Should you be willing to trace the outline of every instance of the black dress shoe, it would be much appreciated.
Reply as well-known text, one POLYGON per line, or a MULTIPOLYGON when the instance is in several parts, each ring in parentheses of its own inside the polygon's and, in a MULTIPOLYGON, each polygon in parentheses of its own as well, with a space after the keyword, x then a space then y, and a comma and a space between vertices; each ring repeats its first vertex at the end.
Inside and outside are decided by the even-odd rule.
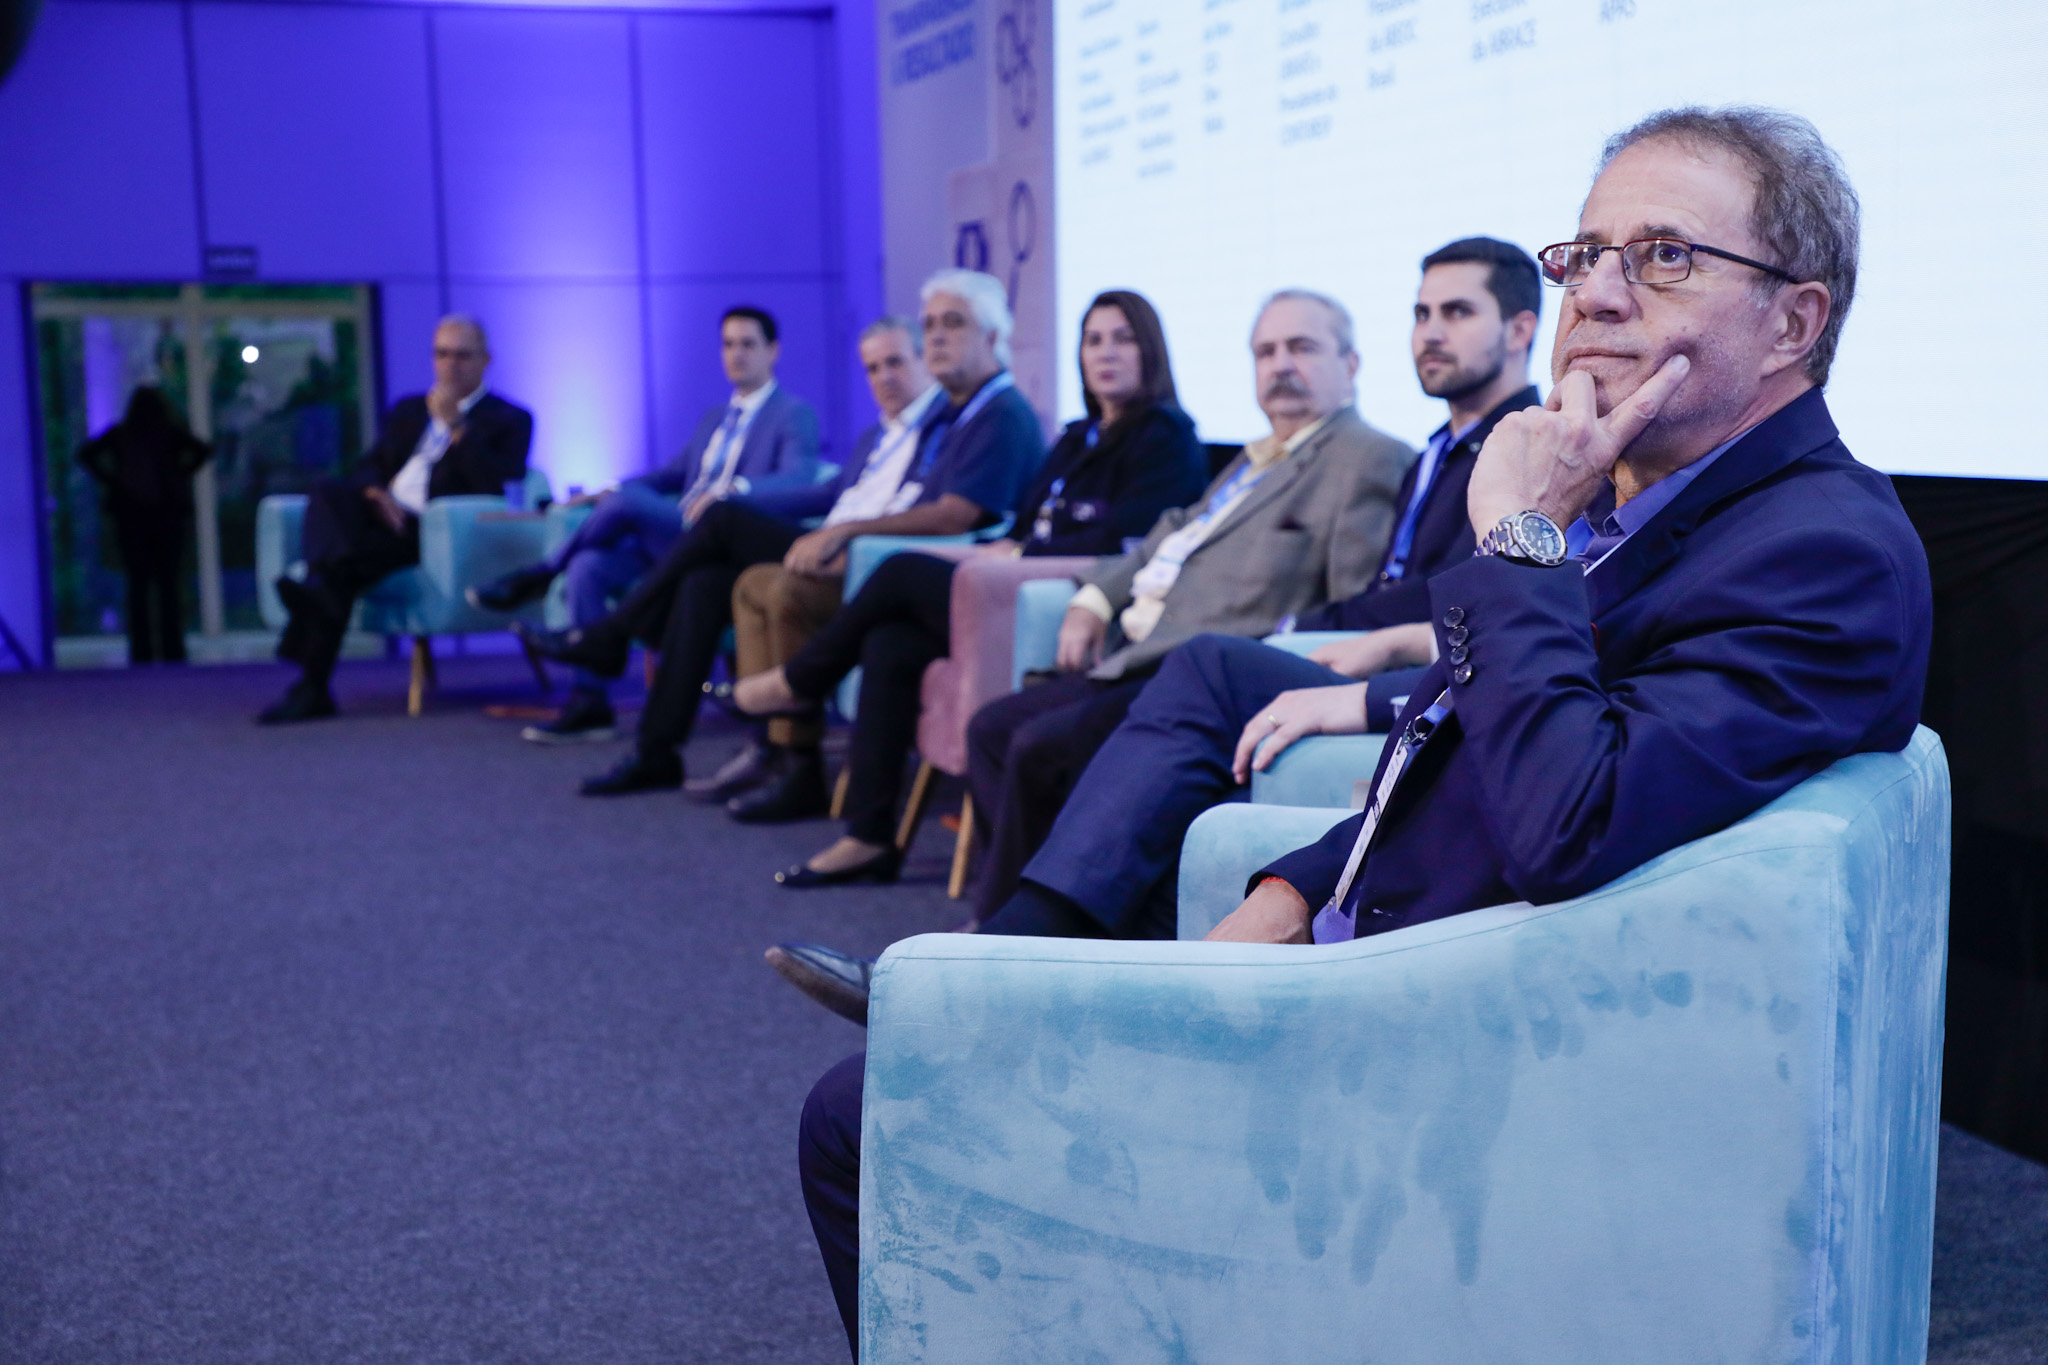
POLYGON ((674 752, 647 754, 636 750, 607 772, 584 780, 580 787, 581 794, 587 796, 609 796, 675 789, 682 785, 684 765, 674 752))
POLYGON ((774 772, 759 784, 725 802, 728 815, 742 823, 778 823, 821 817, 830 813, 830 796, 821 752, 814 748, 798 749, 775 748, 774 772))
POLYGON ((709 777, 686 781, 684 788, 687 795, 707 801, 721 804, 757 786, 775 774, 775 747, 753 739, 709 777))
POLYGON ((871 860, 850 868, 832 871, 816 871, 803 864, 798 864, 774 875, 776 883, 788 889, 809 889, 871 881, 881 884, 892 884, 899 878, 903 856, 901 851, 891 847, 871 860))
POLYGON ((526 741, 547 744, 564 744, 608 741, 616 737, 616 717, 608 700, 602 693, 574 690, 556 720, 523 728, 520 736, 526 741))
POLYGON ((548 564, 542 563, 515 570, 485 584, 467 589, 464 596, 470 604, 480 609, 501 612, 511 612, 545 596, 557 573, 548 564))
POLYGON ((621 633, 594 627, 553 631, 529 625, 522 621, 513 623, 513 629, 520 639, 543 657, 586 668, 603 677, 616 678, 624 673, 630 650, 630 638, 621 633))
POLYGON ((788 982, 826 1008, 859 1025, 866 1027, 874 961, 851 956, 818 945, 790 943, 769 948, 765 956, 769 965, 788 982))
POLYGON ((302 681, 292 685, 282 699, 258 714, 257 723, 264 725, 275 725, 295 723, 331 717, 338 714, 338 708, 325 687, 316 687, 302 681))

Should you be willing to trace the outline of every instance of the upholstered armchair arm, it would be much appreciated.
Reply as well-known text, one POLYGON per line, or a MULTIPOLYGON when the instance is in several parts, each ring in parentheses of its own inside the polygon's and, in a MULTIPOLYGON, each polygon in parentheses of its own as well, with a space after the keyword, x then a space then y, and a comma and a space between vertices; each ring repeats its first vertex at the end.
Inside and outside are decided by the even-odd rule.
POLYGON ((1016 593, 1012 654, 1012 690, 1021 687, 1024 673, 1053 669, 1056 660, 1059 629, 1074 591, 1074 584, 1058 578, 1025 581, 1016 593))
POLYGON ((1019 680, 1013 665, 1019 592, 1025 584, 1054 579, 1071 590, 1072 580, 1096 564, 1094 557, 1050 557, 966 558, 954 578, 951 602, 951 657, 955 662, 965 715, 970 715, 986 703, 1015 690, 1019 680))
POLYGON ((533 603, 515 613, 486 612, 471 606, 464 599, 465 590, 534 563, 545 555, 548 532, 547 518, 535 512, 510 513, 503 496, 461 495, 432 499, 420 523, 421 579, 418 628, 432 634, 503 630, 514 616, 538 623, 541 604, 533 603))
POLYGON ((922 553, 958 559, 970 552, 975 542, 969 533, 953 536, 857 536, 848 543, 844 595, 849 601, 883 560, 894 554, 905 552, 922 553))
POLYGON ((301 494, 273 494, 259 500, 256 521, 256 587, 260 618, 269 629, 282 630, 288 622, 289 615, 273 586, 277 578, 301 572, 301 541, 307 498, 301 494))
POLYGON ((954 1361, 1421 1360, 1918 1362, 1925 1355, 1940 1051, 1949 802, 1939 748, 1925 732, 1905 754, 1855 757, 1724 833, 1674 851, 1586 897, 1546 907, 1502 906, 1325 949, 923 935, 889 949, 874 979, 865 1090, 861 1202, 861 1359, 871 1365, 954 1361))
POLYGON ((1178 939, 1185 941, 1199 941, 1243 901, 1249 877, 1282 856, 1316 842, 1354 812, 1347 809, 1232 803, 1213 807, 1195 819, 1184 837, 1178 881, 1178 939))

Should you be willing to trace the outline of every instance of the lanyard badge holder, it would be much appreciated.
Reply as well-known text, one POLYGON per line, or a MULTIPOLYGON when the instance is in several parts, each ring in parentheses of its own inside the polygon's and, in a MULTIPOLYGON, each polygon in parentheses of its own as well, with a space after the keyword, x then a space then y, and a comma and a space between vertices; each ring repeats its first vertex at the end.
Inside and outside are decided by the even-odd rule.
POLYGON ((1356 911, 1347 912, 1342 908, 1351 891, 1392 794, 1409 765, 1452 709, 1448 688, 1421 714, 1409 720, 1366 807, 1362 824, 1333 895, 1313 919, 1312 940, 1318 944, 1348 941, 1356 935, 1356 911))
MULTIPOLYGON (((1051 539, 1053 532, 1053 516, 1057 512, 1067 481, 1063 476, 1054 480, 1038 510, 1033 525, 1031 538, 1033 543, 1044 543, 1051 539)), ((1086 428, 1084 438, 1084 449, 1091 452, 1099 441, 1099 422, 1091 421, 1086 428)))

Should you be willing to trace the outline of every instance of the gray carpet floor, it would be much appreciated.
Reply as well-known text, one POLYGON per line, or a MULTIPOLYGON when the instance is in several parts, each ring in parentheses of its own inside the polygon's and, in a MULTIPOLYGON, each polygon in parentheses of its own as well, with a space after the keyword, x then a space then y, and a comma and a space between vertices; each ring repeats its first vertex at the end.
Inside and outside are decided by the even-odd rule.
MULTIPOLYGON (((347 665, 339 689, 347 718, 286 731, 259 731, 248 717, 283 685, 274 667, 0 677, 0 1362, 65 1362, 843 1362, 846 1354, 794 1183, 794 1120, 809 1083, 862 1037, 783 987, 759 961, 766 944, 807 937, 866 952, 959 918, 942 887, 949 837, 931 820, 902 885, 796 895, 767 878, 824 841, 824 825, 749 830, 671 794, 600 803, 572 795, 575 779, 610 762, 612 747, 536 748, 479 710, 486 700, 531 700, 516 659, 449 660, 434 711, 417 722, 403 716, 400 666, 347 665)), ((1940 1362, 2048 1361, 2048 1171, 1953 1131, 1944 1133, 1931 1359, 1940 1362)), ((706 769, 737 744, 736 729, 711 723, 689 757, 706 769)))

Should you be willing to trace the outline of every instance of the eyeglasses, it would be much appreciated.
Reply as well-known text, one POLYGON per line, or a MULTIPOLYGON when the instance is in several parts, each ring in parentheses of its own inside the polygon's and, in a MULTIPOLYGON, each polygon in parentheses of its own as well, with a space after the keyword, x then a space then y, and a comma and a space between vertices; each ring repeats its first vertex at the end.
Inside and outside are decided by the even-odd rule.
POLYGON ((1717 248, 1666 237, 1637 239, 1618 246, 1586 242, 1564 242, 1548 246, 1538 253, 1542 276, 1551 285, 1569 288, 1585 283, 1604 252, 1619 252, 1625 279, 1634 284, 1657 285, 1678 283, 1690 277, 1694 253, 1703 253, 1747 266, 1792 283, 1798 282, 1791 275, 1771 265, 1717 248))

